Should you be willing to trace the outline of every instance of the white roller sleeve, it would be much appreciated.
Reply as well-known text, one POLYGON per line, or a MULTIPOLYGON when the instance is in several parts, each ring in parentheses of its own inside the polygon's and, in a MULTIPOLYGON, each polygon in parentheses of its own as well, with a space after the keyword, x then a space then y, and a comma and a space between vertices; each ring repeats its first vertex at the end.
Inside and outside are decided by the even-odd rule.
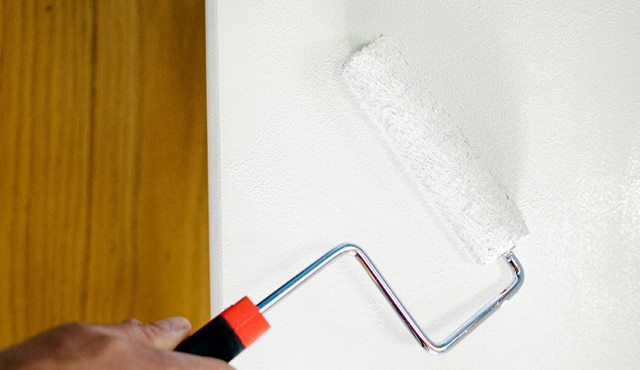
POLYGON ((424 194, 426 201, 439 211, 476 262, 483 264, 493 261, 514 247, 517 241, 529 233, 520 212, 506 194, 503 188, 473 153, 465 137, 442 108, 432 98, 416 75, 412 72, 401 51, 389 37, 382 36, 353 55, 344 66, 342 78, 362 108, 381 131, 395 154, 416 181, 418 187, 424 194))

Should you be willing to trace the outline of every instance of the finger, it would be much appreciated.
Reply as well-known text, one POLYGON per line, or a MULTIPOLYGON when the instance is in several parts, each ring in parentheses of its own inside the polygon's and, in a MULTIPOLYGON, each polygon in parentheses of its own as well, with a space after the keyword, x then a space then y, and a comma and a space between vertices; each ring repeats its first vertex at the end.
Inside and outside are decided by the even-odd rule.
MULTIPOLYGON (((127 339, 123 338, 116 347, 112 347, 112 350, 107 353, 110 357, 106 359, 106 364, 112 366, 95 366, 95 368, 132 369, 177 369, 228 370, 234 370, 234 368, 224 361, 217 359, 199 356, 157 348, 137 342, 133 343, 127 339)), ((121 330, 124 324, 133 324, 137 325, 142 323, 136 320, 127 320, 119 325, 120 335, 125 333, 121 330)), ((149 327, 153 327, 156 324, 145 324, 149 327)))
POLYGON ((168 358, 176 359, 176 362, 180 362, 184 367, 186 369, 199 369, 222 370, 234 370, 236 369, 227 363, 227 362, 217 359, 178 352, 165 352, 168 358))
POLYGON ((154 324, 144 323, 135 319, 128 319, 118 324, 110 325, 117 335, 122 335, 135 342, 151 347, 170 350, 175 348, 180 342, 188 336, 191 330, 191 324, 187 319, 180 317, 173 317, 161 320, 154 324))

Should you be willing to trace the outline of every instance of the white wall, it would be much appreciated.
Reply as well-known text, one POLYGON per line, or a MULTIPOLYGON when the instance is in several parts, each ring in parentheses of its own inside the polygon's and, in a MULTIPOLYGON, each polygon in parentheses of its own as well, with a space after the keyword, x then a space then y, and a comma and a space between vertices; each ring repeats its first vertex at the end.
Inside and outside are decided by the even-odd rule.
POLYGON ((506 187, 524 214, 532 234, 516 248, 527 275, 524 287, 513 300, 450 353, 436 358, 422 351, 353 259, 341 260, 266 314, 273 328, 231 364, 242 369, 337 369, 510 368, 519 363, 524 368, 633 368, 640 360, 636 345, 640 336, 640 280, 636 272, 640 257, 640 3, 634 1, 524 1, 512 2, 460 1, 277 1, 241 0, 208 2, 209 22, 217 11, 216 27, 208 28, 208 37, 217 43, 218 59, 209 58, 209 74, 218 73, 218 84, 210 87, 210 121, 215 155, 211 176, 217 188, 212 194, 212 277, 217 310, 247 295, 257 302, 329 248, 345 240, 359 244, 367 251, 431 338, 440 340, 507 282, 510 276, 500 265, 476 266, 462 253, 428 211, 409 181, 345 93, 337 78, 343 61, 355 50, 381 33, 389 34, 407 51, 407 59, 430 85, 432 93, 457 121, 472 145, 506 187))

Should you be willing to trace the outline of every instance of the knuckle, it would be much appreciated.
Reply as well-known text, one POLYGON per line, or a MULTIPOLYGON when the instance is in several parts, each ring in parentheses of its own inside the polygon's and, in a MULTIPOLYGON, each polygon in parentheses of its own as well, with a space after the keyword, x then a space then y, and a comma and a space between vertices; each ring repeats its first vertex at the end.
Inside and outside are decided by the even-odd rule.
POLYGON ((149 345, 154 343, 163 337, 162 329, 154 325, 142 322, 134 318, 130 318, 121 322, 121 326, 123 330, 123 334, 129 338, 137 342, 149 345))
POLYGON ((135 318, 128 318, 124 320, 121 323, 125 325, 138 326, 144 325, 144 323, 139 320, 135 318))

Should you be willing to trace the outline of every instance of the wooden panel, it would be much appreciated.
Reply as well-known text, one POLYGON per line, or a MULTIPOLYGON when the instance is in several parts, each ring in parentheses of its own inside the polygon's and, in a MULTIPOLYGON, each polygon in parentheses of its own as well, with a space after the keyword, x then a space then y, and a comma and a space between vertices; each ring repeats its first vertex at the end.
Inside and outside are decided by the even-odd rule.
POLYGON ((7 345, 52 325, 69 320, 112 321, 131 316, 150 321, 169 315, 185 315, 198 325, 209 317, 207 222, 204 27, 204 1, 44 1, 0 1, 0 260, 0 346, 7 345))

